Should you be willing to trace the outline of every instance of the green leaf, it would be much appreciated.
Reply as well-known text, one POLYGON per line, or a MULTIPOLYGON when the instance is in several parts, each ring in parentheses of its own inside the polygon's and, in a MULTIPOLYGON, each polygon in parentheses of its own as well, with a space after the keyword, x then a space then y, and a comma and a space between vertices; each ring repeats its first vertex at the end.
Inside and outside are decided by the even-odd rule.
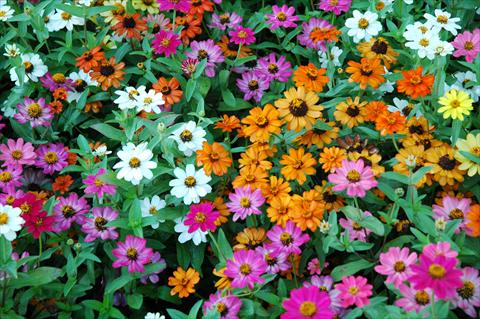
POLYGON ((25 273, 18 273, 18 279, 12 280, 10 286, 14 288, 20 288, 32 286, 38 286, 47 284, 51 282, 61 276, 62 270, 58 268, 50 267, 41 267, 25 273))
POLYGON ((90 128, 95 130, 101 133, 102 134, 106 137, 117 141, 122 141, 126 138, 125 137, 124 133, 120 130, 113 127, 107 124, 103 123, 98 123, 90 126, 90 128))
POLYGON ((167 312, 171 318, 172 319, 189 319, 189 316, 177 310, 173 309, 167 309, 167 312))
POLYGON ((186 88, 185 91, 185 98, 188 103, 190 101, 195 90, 198 82, 193 79, 189 79, 187 82, 186 88))
POLYGON ((359 259, 359 260, 341 265, 338 266, 334 268, 331 274, 332 278, 333 276, 334 281, 338 281, 345 276, 353 275, 354 274, 361 270, 366 269, 371 267, 376 264, 363 259, 359 259))
POLYGON ((126 300, 127 300, 127 304, 132 308, 137 310, 141 308, 143 301, 143 295, 139 294, 133 294, 131 295, 127 295, 126 300))
POLYGON ((452 135, 451 139, 452 141, 452 145, 455 145, 458 138, 460 134, 462 126, 462 121, 458 120, 453 120, 452 127, 452 131, 451 135, 452 135))
POLYGON ((385 232, 384 224, 379 221, 376 217, 372 216, 366 216, 364 219, 359 221, 359 224, 365 228, 369 229, 370 230, 376 234, 376 235, 383 236, 385 232))
POLYGON ((188 319, 196 319, 201 306, 203 302, 203 300, 198 300, 195 304, 191 309, 188 316, 188 319))
POLYGON ((480 157, 473 154, 469 152, 463 151, 459 151, 461 155, 468 159, 477 164, 480 164, 480 157))
POLYGON ((232 107, 232 108, 235 107, 236 101, 235 97, 231 91, 227 89, 222 89, 221 93, 222 95, 222 97, 227 106, 232 107))
POLYGON ((127 275, 123 275, 120 277, 119 277, 108 283, 105 289, 105 294, 110 294, 118 290, 128 284, 134 278, 130 275, 128 273, 127 275))
POLYGON ((167 207, 160 209, 157 213, 158 219, 163 220, 174 220, 178 218, 183 216, 187 210, 184 206, 179 206, 181 207, 167 207))
POLYGON ((380 176, 383 178, 396 181, 406 185, 410 184, 407 176, 396 172, 385 172, 380 176))
POLYGON ((412 176, 412 185, 414 185, 418 183, 422 178, 423 176, 429 172, 432 168, 432 166, 424 166, 426 167, 422 167, 415 172, 412 176))

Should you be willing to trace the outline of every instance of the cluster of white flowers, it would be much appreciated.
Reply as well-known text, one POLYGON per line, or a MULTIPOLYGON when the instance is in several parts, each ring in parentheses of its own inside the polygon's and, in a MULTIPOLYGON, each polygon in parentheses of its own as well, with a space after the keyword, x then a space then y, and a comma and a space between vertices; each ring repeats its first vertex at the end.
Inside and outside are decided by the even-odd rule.
POLYGON ((131 87, 127 87, 124 91, 118 90, 114 93, 120 96, 114 101, 118 106, 121 110, 130 109, 136 109, 137 113, 142 111, 149 112, 147 113, 153 112, 157 114, 161 112, 160 106, 165 104, 162 93, 157 92, 153 89, 148 90, 143 85, 137 88, 131 87))
POLYGON ((116 154, 121 161, 117 163, 112 167, 115 169, 120 169, 117 174, 117 179, 124 179, 134 185, 138 185, 143 178, 150 179, 154 178, 151 170, 157 168, 157 163, 150 160, 154 157, 152 151, 147 148, 147 143, 145 142, 137 146, 132 143, 128 143, 122 147, 122 149, 116 154))
POLYGON ((85 18, 75 16, 67 12, 57 9, 47 15, 44 19, 46 28, 50 32, 54 32, 59 31, 65 28, 70 31, 73 30, 74 25, 79 25, 83 26, 85 23, 85 18))
POLYGON ((378 20, 378 14, 368 11, 362 14, 359 10, 353 10, 353 17, 349 18, 345 21, 345 25, 348 29, 348 35, 352 37, 354 42, 358 44, 361 40, 368 41, 373 37, 377 36, 382 29, 382 25, 378 20))
POLYGON ((0 0, 0 21, 6 21, 13 16, 14 11, 11 7, 6 4, 6 0, 0 0))

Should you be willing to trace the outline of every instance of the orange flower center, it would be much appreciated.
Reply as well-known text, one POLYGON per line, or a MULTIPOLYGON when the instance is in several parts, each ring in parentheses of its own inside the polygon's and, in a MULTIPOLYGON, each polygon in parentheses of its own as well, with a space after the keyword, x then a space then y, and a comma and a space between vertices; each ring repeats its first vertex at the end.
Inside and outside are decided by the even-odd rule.
POLYGON ((194 187, 196 185, 196 181, 195 177, 191 176, 189 176, 185 178, 184 183, 187 187, 194 187))
POLYGON ((337 5, 339 0, 330 0, 329 3, 331 6, 336 6, 337 5))
POLYGON ((266 117, 262 115, 259 115, 256 119, 255 121, 256 125, 263 128, 264 127, 268 124, 268 121, 266 117))
POLYGON ((41 106, 37 103, 33 103, 29 105, 27 111, 28 115, 32 118, 39 118, 42 114, 42 110, 41 106))
POLYGON ((429 266, 429 273, 432 278, 437 279, 441 279, 445 276, 446 270, 442 265, 436 264, 434 263, 429 266))
POLYGON ((220 16, 220 21, 222 24, 226 24, 230 22, 230 17, 227 15, 225 14, 220 16))
POLYGON ((419 42, 420 45, 424 47, 427 47, 429 45, 430 41, 428 39, 424 38, 422 38, 419 42))
POLYGON ((480 147, 478 146, 474 146, 476 147, 471 148, 470 152, 478 156, 480 156, 480 147))
POLYGON ((104 182, 101 180, 97 178, 94 180, 94 185, 98 187, 100 187, 104 185, 104 182))
POLYGON ((140 167, 141 162, 139 158, 135 157, 132 157, 129 162, 129 166, 132 168, 136 168, 140 167))
POLYGON ((463 211, 457 208, 456 208, 449 212, 449 217, 453 219, 462 219, 464 218, 464 214, 463 211))
POLYGON ((397 261, 394 265, 394 270, 397 272, 401 272, 405 271, 406 267, 404 262, 402 261, 397 261))
POLYGON ((348 172, 346 177, 348 180, 349 181, 353 183, 360 181, 361 175, 357 170, 354 169, 348 172))
POLYGON ((221 315, 225 314, 226 310, 227 310, 227 308, 225 304, 221 302, 218 302, 216 305, 216 309, 219 314, 221 315))
POLYGON ((467 50, 472 50, 474 46, 473 42, 471 41, 466 41, 464 44, 464 49, 467 50))
POLYGON ((417 75, 413 75, 410 79, 410 83, 413 85, 417 85, 421 83, 422 81, 421 77, 417 75))
POLYGON ((447 16, 443 15, 439 15, 437 18, 437 22, 443 24, 447 24, 449 19, 448 18, 447 16))
POLYGON ((239 269, 241 273, 241 274, 246 275, 250 274, 251 272, 251 267, 247 264, 242 264, 239 268, 239 269))
POLYGON ((369 25, 369 21, 367 19, 363 18, 361 18, 358 22, 358 27, 361 29, 366 29, 369 25))
POLYGON ((157 208, 155 206, 151 206, 149 210, 149 214, 152 215, 156 215, 158 212, 157 208))
POLYGON ((7 213, 1 212, 0 215, 0 225, 4 225, 8 223, 9 217, 7 213))
POLYGON ((416 292, 415 296, 415 300, 417 303, 421 305, 425 305, 429 303, 430 299, 428 293, 427 293, 423 290, 416 292))
POLYGON ((300 313, 304 316, 308 317, 312 317, 316 312, 317 311, 316 306, 313 302, 309 301, 304 301, 300 306, 300 313))
POLYGON ((23 61, 24 68, 25 66, 25 71, 26 73, 30 73, 33 69, 33 64, 31 62, 27 61, 25 61, 24 63, 23 61))
POLYGON ((376 3, 375 7, 378 11, 383 9, 385 7, 385 3, 383 1, 379 1, 381 2, 376 3))
POLYGON ((217 152, 213 152, 209 154, 209 156, 210 160, 214 161, 218 161, 220 158, 219 154, 217 152))
POLYGON ((7 171, 3 171, 5 172, 0 173, 0 181, 4 183, 6 183, 12 180, 12 175, 7 171))
POLYGON ((306 71, 307 78, 308 76, 311 80, 315 80, 317 78, 318 74, 318 70, 314 68, 308 68, 307 73, 306 71))
POLYGON ((359 223, 355 222, 352 223, 352 228, 357 231, 361 230, 362 228, 362 227, 359 223))
POLYGON ((49 164, 51 165, 56 163, 58 160, 57 154, 54 152, 47 152, 44 156, 44 160, 49 164))
POLYGON ((70 20, 72 16, 72 15, 66 12, 63 12, 61 15, 62 19, 66 21, 70 20))
POLYGON ((201 223, 205 222, 206 218, 205 214, 201 212, 197 212, 195 216, 195 220, 197 223, 201 223))

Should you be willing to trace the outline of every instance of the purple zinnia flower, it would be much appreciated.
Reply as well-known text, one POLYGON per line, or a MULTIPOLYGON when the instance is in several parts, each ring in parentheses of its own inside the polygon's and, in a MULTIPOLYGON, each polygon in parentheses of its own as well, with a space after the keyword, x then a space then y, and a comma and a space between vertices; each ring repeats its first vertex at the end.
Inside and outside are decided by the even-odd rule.
POLYGON ((285 271, 291 268, 291 264, 288 260, 288 254, 281 252, 280 253, 276 252, 275 248, 268 244, 266 245, 260 246, 255 249, 258 253, 262 254, 264 259, 267 264, 266 272, 270 274, 275 274, 280 272, 285 271))
POLYGON ((87 176, 83 181, 83 183, 88 186, 84 189, 85 194, 96 194, 99 198, 103 198, 104 194, 108 194, 112 196, 116 193, 116 185, 108 184, 103 181, 98 177, 106 173, 106 168, 100 168, 96 174, 87 176))
POLYGON ((160 264, 162 265, 160 270, 157 270, 149 274, 150 275, 142 276, 139 281, 143 284, 147 284, 148 282, 149 281, 155 284, 159 281, 159 277, 158 274, 159 274, 165 269, 166 265, 166 263, 159 252, 154 252, 151 258, 151 263, 154 264, 160 264))
POLYGON ((107 240, 111 239, 114 240, 118 238, 118 232, 116 231, 116 227, 111 227, 107 226, 107 223, 114 220, 118 217, 119 213, 110 207, 94 207, 92 210, 92 218, 88 218, 82 226, 82 231, 88 235, 85 238, 85 242, 91 242, 100 237, 103 240, 107 240))
POLYGON ((82 225, 86 222, 85 214, 90 210, 90 206, 88 204, 86 199, 82 197, 79 198, 76 193, 70 193, 68 197, 59 197, 59 203, 54 206, 53 212, 56 218, 54 228, 56 232, 67 230, 71 227, 72 222, 76 222, 77 224, 82 225))
POLYGON ((260 205, 261 207, 265 201, 265 200, 260 189, 257 189, 252 192, 250 185, 242 188, 236 188, 234 193, 230 193, 229 196, 230 201, 226 204, 230 211, 234 213, 233 217, 233 221, 237 221, 239 218, 243 220, 247 218, 247 216, 254 215, 261 215, 262 213, 259 209, 260 205))
POLYGON ((317 287, 322 291, 324 291, 328 293, 331 301, 330 308, 337 315, 343 308, 340 300, 338 296, 339 296, 340 292, 334 288, 333 284, 334 282, 332 276, 315 276, 310 277, 310 282, 305 281, 303 285, 305 287, 309 287, 313 286, 317 287))
POLYGON ((39 126, 50 126, 50 122, 53 117, 53 115, 50 110, 50 108, 45 105, 45 99, 41 97, 38 101, 25 97, 23 105, 22 103, 17 104, 18 109, 18 113, 15 114, 14 117, 19 123, 24 124, 29 122, 32 128, 39 126))
POLYGON ((241 92, 245 93, 243 99, 247 101, 253 98, 256 102, 260 102, 265 90, 269 88, 270 81, 265 77, 264 77, 262 73, 258 71, 254 71, 252 72, 246 72, 242 74, 242 78, 237 80, 237 86, 241 92))
POLYGON ((276 29, 280 27, 289 28, 294 28, 297 26, 295 22, 298 20, 298 16, 295 15, 295 9, 293 6, 289 7, 286 4, 281 7, 276 6, 278 5, 273 5, 272 8, 273 14, 265 14, 268 19, 266 23, 271 25, 270 30, 276 29))
POLYGON ((223 62, 224 58, 221 49, 213 40, 210 39, 205 41, 192 41, 190 45, 192 51, 184 53, 188 57, 200 61, 207 58, 207 63, 205 69, 205 73, 207 77, 215 77, 215 63, 223 62))
POLYGON ((35 163, 36 154, 34 148, 31 143, 24 143, 24 139, 20 138, 16 140, 8 139, 7 144, 0 144, 0 160, 5 162, 1 166, 14 167, 21 167, 24 165, 31 165, 35 163))
POLYGON ((285 228, 279 225, 275 225, 272 229, 268 231, 267 236, 271 241, 271 246, 275 251, 277 253, 296 254, 301 254, 300 246, 307 242, 311 237, 307 234, 303 234, 301 229, 295 225, 291 220, 286 222, 285 228))
POLYGON ((223 291, 217 291, 216 293, 209 296, 209 300, 204 303, 203 307, 203 311, 206 316, 209 313, 217 313, 220 315, 219 319, 238 319, 238 313, 242 305, 242 301, 238 297, 227 292, 225 295, 223 291))
POLYGON ((320 29, 328 28, 332 28, 333 26, 325 20, 316 18, 312 18, 307 22, 302 23, 302 32, 297 38, 300 44, 308 48, 313 48, 311 49, 326 51, 326 46, 325 41, 320 41, 314 42, 310 36, 313 31, 320 29))
POLYGON ((234 252, 232 259, 227 260, 226 267, 224 274, 232 279, 231 287, 236 288, 243 288, 248 287, 249 289, 253 289, 255 283, 261 284, 266 281, 260 277, 266 272, 267 266, 262 255, 254 250, 242 250, 234 252))
POLYGON ((327 12, 332 12, 336 15, 338 16, 339 15, 343 12, 348 12, 350 8, 352 0, 320 0, 319 6, 319 10, 320 9, 327 12))
MULTIPOLYGON (((342 227, 347 230, 348 230, 349 236, 349 240, 351 241, 358 240, 364 242, 368 241, 366 239, 371 232, 370 230, 363 227, 361 225, 354 221, 350 219, 340 218, 339 222, 342 227)), ((371 212, 365 211, 363 216, 372 216, 371 212)), ((342 235, 346 234, 342 231, 342 235)))
POLYGON ((19 189, 17 190, 10 190, 4 193, 0 193, 0 204, 4 205, 8 205, 12 206, 13 202, 17 199, 22 197, 26 194, 21 190, 19 189))
POLYGON ((66 150, 64 145, 60 143, 53 144, 42 145, 36 150, 37 158, 35 162, 35 166, 42 168, 45 174, 51 174, 62 171, 68 164, 67 160, 68 154, 66 150))
POLYGON ((126 242, 117 242, 117 248, 112 250, 112 254, 117 258, 112 265, 115 268, 119 268, 123 266, 128 266, 128 272, 145 272, 144 265, 149 263, 153 255, 153 250, 150 248, 146 248, 146 241, 144 238, 136 237, 131 235, 127 235, 125 241, 126 242))
POLYGON ((0 188, 4 192, 14 191, 16 188, 23 185, 23 183, 21 179, 22 175, 22 168, 20 167, 5 167, 7 168, 0 169, 0 188))
POLYGON ((73 80, 72 80, 68 78, 62 73, 56 73, 53 75, 49 72, 48 72, 39 80, 42 82, 42 86, 46 88, 52 92, 60 88, 64 88, 68 91, 72 91, 73 80))
POLYGON ((269 82, 273 80, 277 80, 281 82, 288 82, 289 79, 293 72, 291 69, 291 65, 290 62, 286 61, 285 56, 282 56, 277 60, 275 53, 270 53, 269 55, 258 60, 258 69, 262 74, 269 82))
POLYGON ((232 13, 225 12, 227 13, 221 14, 223 15, 218 15, 215 13, 213 13, 211 22, 209 25, 210 28, 215 28, 219 29, 223 31, 227 29, 228 28, 234 28, 239 25, 242 21, 243 20, 241 16, 234 12, 232 13))

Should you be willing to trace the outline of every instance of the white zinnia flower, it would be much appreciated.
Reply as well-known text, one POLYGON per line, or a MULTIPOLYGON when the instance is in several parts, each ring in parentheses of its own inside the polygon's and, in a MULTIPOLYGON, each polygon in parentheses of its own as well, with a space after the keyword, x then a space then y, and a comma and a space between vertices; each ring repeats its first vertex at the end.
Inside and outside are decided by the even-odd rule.
POLYGON ((435 45, 434 50, 435 54, 442 56, 445 56, 453 53, 454 49, 453 45, 450 43, 446 41, 439 40, 435 45))
MULTIPOLYGON (((53 32, 58 31, 57 28, 57 22, 54 18, 56 12, 55 10, 51 12, 48 15, 43 18, 44 20, 45 26, 49 32, 53 32)), ((41 14, 43 15, 43 11, 41 14)), ((34 31, 35 33, 35 30, 34 31)))
POLYGON ((82 70, 79 70, 79 72, 73 72, 67 77, 70 79, 74 82, 73 89, 68 95, 67 97, 67 101, 70 102, 74 101, 74 99, 77 103, 82 94, 87 86, 94 86, 94 87, 98 86, 98 85, 97 81, 91 79, 90 75, 86 73, 82 70))
POLYGON ((187 205, 200 202, 200 197, 203 197, 210 193, 212 189, 208 183, 211 181, 211 177, 207 176, 203 170, 203 169, 196 171, 193 164, 188 164, 184 170, 178 167, 174 169, 174 174, 176 178, 169 182, 169 186, 174 187, 170 190, 172 195, 178 198, 183 198, 183 202, 187 205))
POLYGON ((145 316, 145 318, 143 319, 165 319, 165 316, 160 314, 161 313, 154 313, 148 312, 145 316))
POLYGON ((404 38, 409 41, 414 41, 416 40, 423 35, 434 32, 435 34, 439 34, 435 30, 435 32, 431 30, 431 27, 423 23, 419 22, 415 22, 414 24, 410 24, 406 26, 406 30, 403 34, 404 38))
POLYGON ((477 83, 477 79, 476 74, 470 71, 466 71, 468 72, 458 72, 454 74, 454 76, 457 80, 454 85, 458 86, 459 88, 464 90, 467 91, 472 99, 476 102, 479 100, 480 94, 480 85, 476 85, 470 86, 470 83, 476 84, 477 83))
POLYGON ((460 18, 451 18, 451 14, 449 12, 443 11, 437 8, 434 12, 435 16, 425 12, 424 16, 427 20, 426 25, 427 25, 439 31, 442 29, 444 29, 455 35, 458 33, 456 29, 461 29, 461 26, 456 23, 460 21, 460 18))
POLYGON ((8 57, 13 58, 19 55, 20 55, 20 50, 16 45, 15 43, 11 44, 6 44, 5 47, 5 52, 3 55, 8 57))
MULTIPOLYGON (((32 53, 28 53, 26 54, 22 54, 21 57, 22 62, 25 68, 25 74, 23 80, 24 84, 30 80, 34 82, 38 82, 38 78, 46 74, 48 70, 47 66, 45 65, 38 54, 32 53)), ((10 72, 10 77, 12 82, 13 80, 18 87, 20 82, 15 68, 11 68, 9 74, 10 72)))
POLYGON ((145 86, 140 86, 137 90, 139 94, 135 97, 136 101, 136 108, 137 112, 145 111, 149 113, 153 111, 155 114, 161 113, 159 106, 165 104, 162 93, 158 93, 153 89, 149 89, 148 93, 145 86))
POLYGON ((115 169, 120 168, 117 174, 117 179, 124 179, 130 182, 134 185, 138 185, 143 178, 152 179, 153 175, 151 169, 155 169, 157 167, 157 163, 150 160, 154 157, 152 151, 147 148, 147 143, 145 142, 137 146, 132 143, 127 143, 127 145, 123 146, 121 151, 118 152, 117 155, 121 161, 117 163, 112 167, 115 169))
POLYGON ((388 111, 393 113, 397 111, 401 113, 406 116, 409 115, 413 115, 417 117, 423 116, 418 106, 411 103, 407 100, 402 100, 395 97, 393 100, 394 105, 388 105, 388 111))
POLYGON ((14 240, 16 237, 16 232, 20 230, 25 221, 20 215, 23 211, 19 208, 15 208, 11 206, 7 205, 0 205, 0 235, 4 235, 7 240, 10 241, 14 240))
POLYGON ((326 51, 318 50, 319 60, 321 64, 321 68, 327 68, 330 61, 332 62, 335 67, 337 67, 341 65, 341 64, 339 60, 339 56, 343 53, 343 50, 336 46, 335 46, 331 48, 330 52, 330 56, 329 57, 326 51))
POLYGON ((128 109, 132 109, 136 107, 136 103, 137 101, 136 99, 139 94, 138 90, 136 88, 132 87, 127 87, 124 91, 120 90, 115 91, 115 93, 119 96, 118 98, 114 100, 114 103, 118 105, 119 109, 123 110, 128 109))
POLYGON ((198 127, 194 121, 190 121, 182 125, 176 130, 175 130, 169 138, 173 139, 177 142, 179 150, 183 152, 186 157, 190 156, 196 151, 202 149, 202 143, 207 140, 203 137, 207 134, 204 129, 200 127, 198 127))
POLYGON ((108 155, 112 153, 112 151, 109 151, 105 145, 102 145, 98 147, 91 153, 95 156, 102 157, 106 155, 108 155))
POLYGON ((6 21, 13 16, 14 11, 10 6, 4 5, 0 5, 0 21, 6 21))
POLYGON ((175 220, 176 224, 173 229, 178 233, 180 233, 178 240, 180 243, 184 243, 190 240, 192 240, 195 245, 197 246, 201 243, 203 242, 207 242, 207 237, 206 239, 207 232, 203 232, 200 228, 195 231, 191 233, 189 231, 189 226, 184 225, 185 218, 180 218, 175 220))
MULTIPOLYGON (((141 203, 141 207, 142 217, 146 217, 155 216, 157 215, 158 211, 166 206, 166 202, 158 197, 160 196, 154 195, 151 200, 149 198, 145 198, 141 203)), ((160 220, 150 226, 154 229, 156 229, 159 227, 159 223, 164 221, 165 220, 160 220)))
POLYGON ((54 30, 54 31, 58 31, 64 28, 65 28, 70 31, 73 30, 74 25, 82 25, 86 24, 84 18, 78 17, 71 14, 67 12, 57 9, 57 13, 52 16, 51 19, 53 24, 54 30))
POLYGON ((368 11, 363 14, 357 10, 353 10, 353 17, 346 20, 345 25, 348 29, 349 27, 348 35, 353 37, 353 42, 357 43, 364 39, 365 41, 369 41, 372 37, 377 35, 382 30, 382 26, 378 20, 378 14, 368 11))
POLYGON ((418 34, 417 38, 409 42, 405 42, 405 46, 417 51, 417 53, 420 58, 424 58, 426 57, 432 61, 435 57, 435 50, 441 41, 438 34, 439 33, 431 32, 427 32, 423 34, 418 34))

